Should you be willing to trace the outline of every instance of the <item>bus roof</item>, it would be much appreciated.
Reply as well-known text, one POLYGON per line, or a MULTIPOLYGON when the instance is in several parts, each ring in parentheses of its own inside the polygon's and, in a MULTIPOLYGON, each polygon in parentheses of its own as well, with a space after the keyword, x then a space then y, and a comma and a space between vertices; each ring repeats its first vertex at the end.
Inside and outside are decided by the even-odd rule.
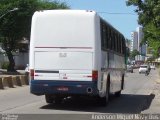
POLYGON ((71 14, 86 15, 87 14, 95 16, 100 17, 102 21, 103 21, 110 27, 115 31, 122 35, 124 37, 122 33, 120 32, 107 21, 97 14, 98 13, 92 10, 78 10, 64 9, 65 10, 59 9, 61 10, 44 10, 36 11, 35 14, 38 15, 53 14, 54 11, 54 14, 71 14))
POLYGON ((64 10, 44 10, 36 11, 35 14, 40 14, 38 15, 47 14, 54 14, 52 13, 57 14, 74 14, 83 15, 88 14, 92 15, 96 15, 98 14, 94 11, 90 10, 72 10, 66 9, 64 10))

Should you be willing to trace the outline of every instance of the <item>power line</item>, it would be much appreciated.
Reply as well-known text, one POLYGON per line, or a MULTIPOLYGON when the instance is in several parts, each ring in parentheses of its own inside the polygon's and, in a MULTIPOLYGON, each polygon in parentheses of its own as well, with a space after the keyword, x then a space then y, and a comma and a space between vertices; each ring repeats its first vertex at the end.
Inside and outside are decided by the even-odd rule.
POLYGON ((108 12, 99 12, 97 13, 104 14, 117 14, 122 15, 120 14, 129 15, 136 15, 138 14, 130 13, 120 13, 108 12))

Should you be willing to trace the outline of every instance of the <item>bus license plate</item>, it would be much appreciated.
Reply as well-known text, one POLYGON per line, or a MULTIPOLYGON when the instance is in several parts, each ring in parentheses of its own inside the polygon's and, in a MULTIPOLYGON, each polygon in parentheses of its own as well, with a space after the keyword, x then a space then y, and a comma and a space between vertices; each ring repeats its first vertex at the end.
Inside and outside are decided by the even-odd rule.
POLYGON ((58 87, 57 90, 60 91, 68 91, 69 90, 68 87, 58 87))

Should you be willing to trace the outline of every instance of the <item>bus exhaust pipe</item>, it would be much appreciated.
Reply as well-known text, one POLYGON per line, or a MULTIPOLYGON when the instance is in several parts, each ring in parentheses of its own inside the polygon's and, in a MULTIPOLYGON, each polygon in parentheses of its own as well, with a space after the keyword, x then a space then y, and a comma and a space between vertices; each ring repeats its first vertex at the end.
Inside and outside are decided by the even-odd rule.
POLYGON ((92 88, 90 87, 87 88, 87 93, 90 94, 93 92, 92 88))

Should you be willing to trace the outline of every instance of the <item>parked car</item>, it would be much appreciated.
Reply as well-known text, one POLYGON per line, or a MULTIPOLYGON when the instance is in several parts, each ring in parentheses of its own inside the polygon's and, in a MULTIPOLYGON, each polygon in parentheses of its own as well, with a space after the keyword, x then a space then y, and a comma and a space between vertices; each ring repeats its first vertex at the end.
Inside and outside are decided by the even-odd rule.
POLYGON ((139 74, 149 72, 150 70, 150 69, 149 65, 140 65, 139 72, 139 74))
POLYGON ((29 73, 29 64, 27 64, 25 70, 26 73, 29 73))
POLYGON ((129 65, 127 65, 127 70, 125 71, 133 73, 133 66, 129 65))
POLYGON ((151 65, 150 68, 154 70, 155 70, 155 65, 151 65))

